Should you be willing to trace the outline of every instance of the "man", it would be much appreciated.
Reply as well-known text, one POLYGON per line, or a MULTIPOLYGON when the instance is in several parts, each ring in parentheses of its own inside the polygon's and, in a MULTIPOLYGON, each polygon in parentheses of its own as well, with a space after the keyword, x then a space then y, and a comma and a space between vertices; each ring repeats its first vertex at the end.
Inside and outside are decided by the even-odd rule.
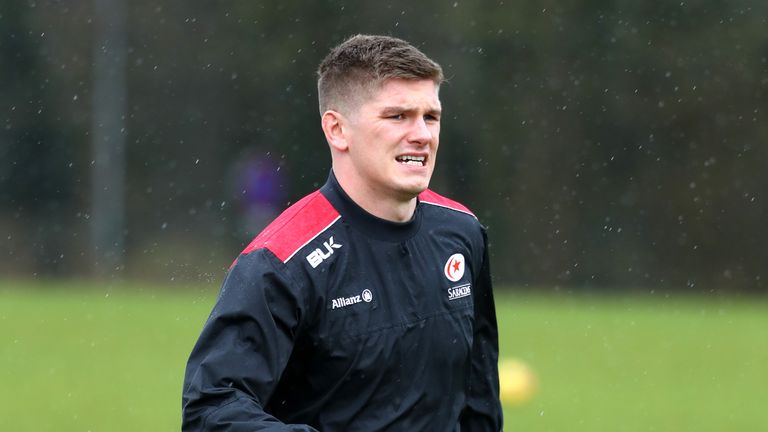
POLYGON ((500 431, 503 423, 498 394, 497 333, 485 231, 468 208, 426 189, 434 168, 439 140, 441 107, 437 92, 443 79, 441 67, 407 42, 389 37, 356 35, 333 49, 320 66, 318 85, 322 128, 331 150, 333 168, 327 183, 286 210, 245 248, 229 271, 216 304, 192 352, 186 370, 183 399, 183 429, 242 431, 500 431))

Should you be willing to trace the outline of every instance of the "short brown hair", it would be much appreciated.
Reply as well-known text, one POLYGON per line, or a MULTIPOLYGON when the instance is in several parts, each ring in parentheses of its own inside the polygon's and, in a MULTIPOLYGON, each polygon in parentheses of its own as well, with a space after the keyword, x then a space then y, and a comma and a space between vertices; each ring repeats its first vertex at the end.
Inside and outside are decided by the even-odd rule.
POLYGON ((393 37, 374 35, 355 35, 333 48, 318 67, 318 94, 320 114, 330 109, 341 110, 343 103, 355 98, 363 97, 389 79, 395 78, 411 80, 430 79, 440 86, 444 79, 442 68, 418 49, 403 40, 393 37))

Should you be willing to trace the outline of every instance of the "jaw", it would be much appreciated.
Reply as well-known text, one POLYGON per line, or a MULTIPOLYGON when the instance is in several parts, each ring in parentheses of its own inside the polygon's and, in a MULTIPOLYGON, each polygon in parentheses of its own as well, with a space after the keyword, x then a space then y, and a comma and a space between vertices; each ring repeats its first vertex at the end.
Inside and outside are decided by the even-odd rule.
POLYGON ((433 170, 433 164, 428 160, 422 165, 406 164, 399 162, 395 162, 396 165, 391 179, 397 189, 408 194, 411 198, 426 189, 429 184, 433 170))

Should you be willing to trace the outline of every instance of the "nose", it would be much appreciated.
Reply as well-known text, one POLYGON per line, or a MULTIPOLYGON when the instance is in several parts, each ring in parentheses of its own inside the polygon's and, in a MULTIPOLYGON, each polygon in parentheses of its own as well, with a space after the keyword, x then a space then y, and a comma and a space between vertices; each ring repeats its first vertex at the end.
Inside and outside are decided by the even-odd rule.
POLYGON ((412 126, 409 132, 408 138, 409 142, 410 142, 422 145, 427 145, 432 141, 433 137, 433 133, 432 131, 423 117, 419 117, 414 121, 412 126))

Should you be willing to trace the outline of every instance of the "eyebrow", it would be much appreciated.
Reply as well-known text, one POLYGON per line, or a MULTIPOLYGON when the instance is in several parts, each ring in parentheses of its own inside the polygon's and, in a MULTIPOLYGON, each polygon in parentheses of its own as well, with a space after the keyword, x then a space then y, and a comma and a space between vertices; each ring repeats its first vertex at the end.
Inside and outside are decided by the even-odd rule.
MULTIPOLYGON (((385 115, 397 113, 412 113, 418 111, 419 109, 415 107, 395 106, 389 106, 381 109, 381 114, 385 115)), ((433 108, 427 110, 425 114, 432 115, 440 115, 442 111, 440 108, 433 108)))

